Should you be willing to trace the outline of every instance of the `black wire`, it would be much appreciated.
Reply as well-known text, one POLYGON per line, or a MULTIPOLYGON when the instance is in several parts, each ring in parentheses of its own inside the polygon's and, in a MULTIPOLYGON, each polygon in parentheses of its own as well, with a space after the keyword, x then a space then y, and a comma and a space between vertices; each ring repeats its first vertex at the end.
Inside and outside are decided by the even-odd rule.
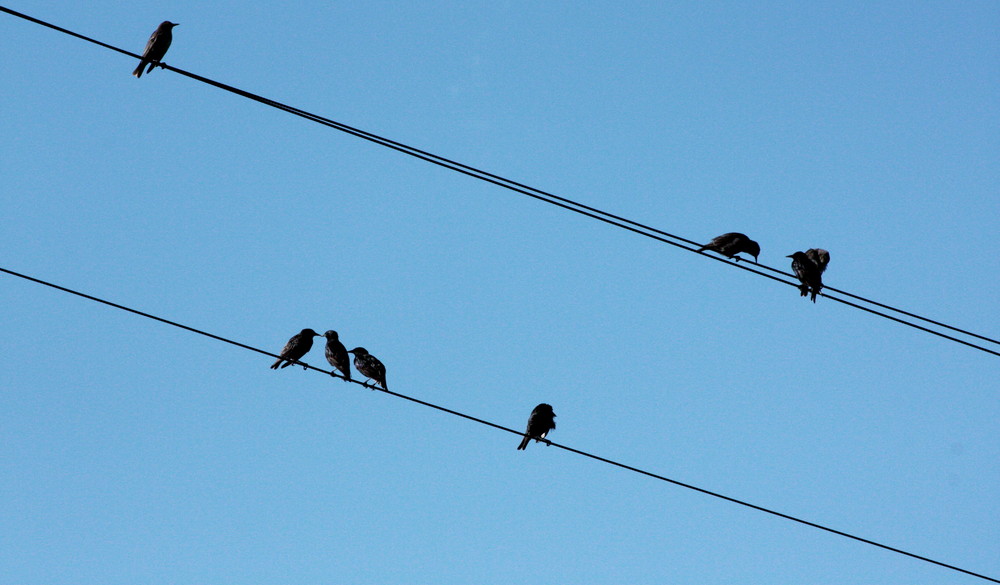
MULTIPOLYGON (((548 444, 573 453, 681 487, 814 528, 949 569, 1000 584, 999 580, 926 557, 799 518, 660 475, 565 445, 546 440, 548 444)), ((192 327, 52 283, 0 267, 1 272, 118 309, 157 321, 274 358, 280 358, 279 355, 192 327)), ((293 362, 307 369, 334 376, 383 393, 519 436, 523 436, 522 432, 476 417, 410 396, 370 385, 354 379, 349 380, 333 371, 323 370, 299 361, 293 362)))
MULTIPOLYGON (((241 96, 304 118, 414 157, 554 205, 691 252, 698 253, 699 243, 545 191, 418 149, 243 90, 201 76, 160 62, 162 68, 241 96), (686 246, 671 240, 683 242, 686 246)), ((1000 341, 934 320, 844 291, 828 286, 827 289, 888 310, 941 327, 996 344, 1000 341)), ((937 336, 998 356, 1000 353, 856 304, 822 294, 842 303, 937 336)), ((1 6, 1 11, 135 58, 142 59, 138 55, 1 6)), ((768 275, 735 262, 730 262, 713 256, 703 255, 792 286, 796 284, 768 275)), ((791 274, 760 264, 756 264, 761 268, 792 278, 791 274)))

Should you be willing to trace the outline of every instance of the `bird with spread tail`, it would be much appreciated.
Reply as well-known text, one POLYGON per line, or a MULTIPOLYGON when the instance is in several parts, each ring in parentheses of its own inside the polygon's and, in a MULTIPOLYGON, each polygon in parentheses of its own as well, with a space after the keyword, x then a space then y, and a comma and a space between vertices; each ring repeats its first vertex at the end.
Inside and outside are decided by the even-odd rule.
POLYGON ((545 438, 550 431, 556 428, 556 424, 554 420, 556 416, 551 405, 543 403, 536 406, 530 414, 525 433, 523 439, 517 449, 524 450, 532 438, 537 441, 543 441, 547 444, 550 444, 545 438))
POLYGON ((758 243, 752 240, 744 234, 733 232, 720 235, 714 238, 709 242, 697 250, 700 252, 709 250, 717 252, 729 258, 739 261, 741 258, 735 255, 739 253, 746 253, 754 257, 754 261, 757 262, 760 251, 760 247, 758 243))
POLYGON ((299 360, 306 355, 313 345, 313 337, 320 336, 313 329, 307 328, 290 338, 279 354, 281 356, 269 367, 272 369, 284 368, 299 360))
POLYGON ((163 21, 157 28, 150 37, 145 48, 138 66, 132 73, 136 78, 141 78, 144 68, 148 65, 147 73, 151 72, 161 61, 168 49, 172 41, 172 28, 179 25, 168 21, 163 21))
POLYGON ((376 357, 368 353, 366 349, 362 347, 356 347, 348 352, 355 356, 353 361, 356 369, 360 374, 366 377, 365 385, 367 386, 367 378, 380 385, 383 389, 387 390, 386 379, 386 367, 376 357))
POLYGON ((325 349, 325 356, 330 365, 343 374, 346 381, 351 381, 350 362, 349 356, 345 346, 340 342, 337 332, 332 330, 328 330, 323 334, 327 341, 325 349))

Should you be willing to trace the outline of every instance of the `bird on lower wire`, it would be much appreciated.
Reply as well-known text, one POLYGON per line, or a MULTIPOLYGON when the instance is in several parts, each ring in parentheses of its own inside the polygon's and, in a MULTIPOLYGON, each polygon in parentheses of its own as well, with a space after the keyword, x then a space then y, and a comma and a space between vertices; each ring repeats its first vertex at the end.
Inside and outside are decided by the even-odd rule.
POLYGON ((342 373, 347 381, 351 381, 350 363, 350 359, 346 348, 339 339, 336 331, 328 330, 324 335, 327 341, 325 349, 325 355, 327 360, 334 368, 342 373))
POLYGON ((172 28, 179 24, 167 21, 163 21, 157 28, 150 37, 145 48, 138 66, 135 69, 132 74, 138 78, 142 76, 144 67, 149 66, 145 73, 149 73, 155 67, 160 64, 172 41, 172 28))
MULTIPOLYGON (((821 267, 810 255, 805 252, 798 251, 793 254, 786 257, 792 258, 792 262, 791 266, 793 271, 802 284, 799 285, 800 295, 804 297, 811 293, 811 300, 815 303, 817 294, 822 290, 823 286, 821 275, 825 268, 825 264, 821 267)), ((828 261, 829 255, 827 252, 826 256, 828 261)))
POLYGON ((545 438, 550 431, 556 428, 556 424, 554 420, 556 416, 551 405, 543 403, 536 406, 530 414, 525 433, 523 439, 517 449, 524 450, 532 438, 538 441, 543 441, 547 444, 551 443, 545 439, 545 438))
POLYGON ((299 333, 290 338, 279 354, 281 356, 269 367, 272 369, 284 368, 299 360, 306 355, 313 345, 313 337, 320 335, 313 330, 307 327, 299 333))
MULTIPOLYGON (((353 361, 356 369, 360 374, 380 385, 383 389, 387 390, 386 379, 386 368, 376 357, 368 353, 366 349, 362 347, 356 347, 348 352, 355 356, 353 361)), ((366 380, 365 385, 368 385, 366 380)))
POLYGON ((707 250, 712 250, 738 261, 741 259, 735 255, 739 253, 746 253, 754 257, 756 263, 760 252, 760 247, 758 243, 752 240, 744 234, 733 232, 720 235, 714 238, 709 242, 698 249, 699 252, 707 250))

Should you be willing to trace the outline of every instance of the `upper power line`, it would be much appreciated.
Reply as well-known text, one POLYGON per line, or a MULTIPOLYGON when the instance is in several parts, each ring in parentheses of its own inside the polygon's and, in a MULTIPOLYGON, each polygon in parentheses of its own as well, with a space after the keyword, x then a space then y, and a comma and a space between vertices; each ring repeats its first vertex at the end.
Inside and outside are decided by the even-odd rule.
MULTIPOLYGON (((561 208, 723 263, 790 286, 799 286, 788 279, 795 278, 787 272, 761 264, 750 266, 699 252, 697 242, 537 188, 365 131, 166 64, 160 63, 163 68, 201 82, 354 136, 468 176, 484 181, 561 208)), ((869 305, 865 306, 824 292, 819 294, 829 299, 906 326, 1000 357, 1000 352, 913 322, 905 318, 913 319, 990 343, 1000 345, 1000 340, 966 330, 826 285, 825 290, 837 293, 869 305), (890 311, 906 318, 893 316, 870 306, 890 311)), ((137 59, 142 60, 142 56, 1 6, 1 11, 137 59)))
MULTIPOLYGON (((680 487, 800 524, 955 571, 996 583, 1000 583, 997 579, 865 538, 715 492, 565 445, 546 440, 551 446, 680 487)), ((282 361, 289 357, 273 353, 236 341, 94 296, 7 269, 0 266, 0 272, 48 287, 172 326, 282 361)), ((295 358, 292 362, 306 369, 337 377, 352 383, 421 405, 480 424, 520 436, 524 433, 495 423, 385 388, 383 379, 381 388, 337 373, 312 366, 295 358)), ((311 330, 302 330, 306 332, 316 334, 311 330)))

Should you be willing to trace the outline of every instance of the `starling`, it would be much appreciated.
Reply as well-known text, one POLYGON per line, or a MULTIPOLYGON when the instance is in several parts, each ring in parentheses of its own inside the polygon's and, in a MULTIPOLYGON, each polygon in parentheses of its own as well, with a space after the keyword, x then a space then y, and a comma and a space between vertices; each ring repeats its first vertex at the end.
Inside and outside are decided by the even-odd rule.
POLYGON ((825 272, 825 270, 830 261, 830 255, 828 251, 824 249, 810 249, 805 252, 806 256, 818 266, 821 273, 825 272))
POLYGON ((739 253, 747 253, 753 257, 756 263, 760 252, 760 247, 758 243, 748 238, 745 234, 739 233, 727 233, 714 238, 708 243, 697 250, 700 252, 706 250, 710 250, 715 251, 737 261, 741 259, 735 255, 739 253))
POLYGON ((348 353, 345 347, 339 340, 337 332, 332 330, 327 330, 324 335, 327 340, 325 351, 325 355, 327 360, 334 368, 342 373, 347 381, 351 381, 350 364, 348 353))
POLYGON ((148 68, 145 73, 149 73, 155 66, 159 65, 161 60, 167 51, 172 41, 172 28, 179 24, 163 21, 152 34, 149 39, 143 53, 139 64, 132 74, 138 78, 140 78, 143 72, 143 68, 148 64, 148 68))
POLYGON ((544 441, 548 444, 545 438, 550 431, 556 428, 556 424, 554 420, 556 416, 550 404, 542 403, 535 407, 531 413, 527 424, 527 428, 523 439, 517 450, 524 450, 532 438, 538 441, 544 441))
MULTIPOLYGON (((795 274, 802 284, 798 287, 802 296, 805 296, 811 292, 811 300, 815 303, 817 294, 821 291, 823 287, 821 276, 826 264, 822 266, 812 259, 808 253, 798 251, 793 254, 786 257, 792 258, 792 269, 795 274)), ((828 253, 826 253, 827 262, 829 258, 828 253)), ((810 250, 811 253, 818 250, 810 250)), ((819 254, 815 255, 819 258, 819 254)))
MULTIPOLYGON (((354 355, 354 366, 360 374, 380 385, 383 389, 387 390, 386 379, 386 370, 384 365, 374 356, 368 353, 366 349, 362 347, 357 347, 348 352, 354 355)), ((365 384, 367 387, 367 379, 365 384)))
POLYGON ((301 359, 311 348, 313 344, 313 337, 320 335, 313 330, 307 327, 299 333, 290 338, 279 354, 280 358, 269 367, 272 369, 284 368, 301 359))

